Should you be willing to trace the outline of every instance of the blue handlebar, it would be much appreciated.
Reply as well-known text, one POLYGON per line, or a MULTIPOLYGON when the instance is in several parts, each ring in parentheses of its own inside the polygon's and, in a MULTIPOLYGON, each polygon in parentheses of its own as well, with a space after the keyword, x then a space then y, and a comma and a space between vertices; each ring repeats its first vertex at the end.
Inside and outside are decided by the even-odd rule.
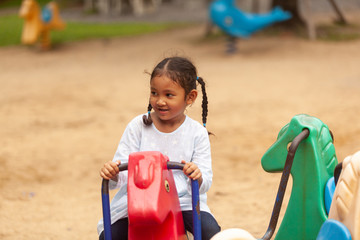
POLYGON ((199 188, 199 184, 197 180, 191 180, 192 190, 192 207, 193 227, 193 232, 194 240, 200 240, 201 238, 201 222, 200 207, 199 188))
POLYGON ((103 179, 102 184, 102 202, 103 214, 104 234, 105 240, 110 240, 112 239, 111 228, 111 222, 110 209, 109 190, 109 180, 107 180, 103 179))

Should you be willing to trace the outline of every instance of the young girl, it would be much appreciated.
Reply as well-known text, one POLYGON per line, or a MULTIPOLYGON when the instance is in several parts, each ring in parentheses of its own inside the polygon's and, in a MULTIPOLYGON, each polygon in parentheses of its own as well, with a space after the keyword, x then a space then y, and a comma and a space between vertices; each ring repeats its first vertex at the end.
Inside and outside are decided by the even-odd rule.
MULTIPOLYGON (((147 115, 135 117, 128 125, 121 139, 113 160, 104 164, 100 171, 100 176, 105 179, 110 179, 110 189, 120 188, 111 203, 111 209, 112 235, 114 239, 128 239, 127 196, 127 171, 119 173, 118 164, 127 162, 130 153, 141 151, 159 151, 169 157, 170 161, 181 162, 185 164, 183 171, 174 171, 173 173, 184 221, 185 229, 192 232, 192 207, 190 185, 190 179, 198 180, 200 188, 200 203, 201 217, 202 239, 209 239, 220 231, 220 227, 207 206, 207 193, 212 183, 211 153, 208 133, 206 129, 207 109, 207 98, 204 81, 197 74, 196 68, 188 59, 180 57, 173 57, 162 60, 153 70, 150 80, 150 96, 147 115), (201 85, 203 98, 202 105, 202 116, 203 126, 185 115, 184 110, 196 101, 198 93, 196 89, 197 82, 201 85)), ((99 239, 104 239, 103 223, 101 219, 98 225, 99 239)))

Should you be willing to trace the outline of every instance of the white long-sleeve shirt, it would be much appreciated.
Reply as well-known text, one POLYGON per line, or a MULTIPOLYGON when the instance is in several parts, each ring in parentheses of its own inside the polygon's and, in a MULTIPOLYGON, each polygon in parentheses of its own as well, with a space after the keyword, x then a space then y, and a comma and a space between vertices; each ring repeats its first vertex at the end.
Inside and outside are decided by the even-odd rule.
MULTIPOLYGON (((145 151, 158 151, 169 157, 169 161, 181 162, 182 159, 188 162, 192 161, 198 166, 202 174, 203 180, 199 190, 200 194, 200 210, 211 213, 207 203, 207 197, 206 193, 209 189, 212 183, 211 151, 209 139, 207 130, 198 122, 186 116, 185 120, 180 127, 170 133, 164 133, 157 130, 153 123, 150 127, 143 124, 142 115, 139 115, 132 120, 126 128, 121 139, 114 157, 113 161, 119 160, 123 163, 127 163, 129 154, 134 152, 145 151)), ((111 224, 120 219, 128 216, 127 209, 127 170, 119 173, 117 182, 110 180, 110 189, 120 188, 114 197, 110 204, 111 218, 111 224)), ((173 171, 173 175, 179 198, 181 211, 192 210, 191 187, 190 179, 184 175, 182 171, 173 171)), ((103 230, 103 221, 100 220, 97 228, 99 235, 103 230)))

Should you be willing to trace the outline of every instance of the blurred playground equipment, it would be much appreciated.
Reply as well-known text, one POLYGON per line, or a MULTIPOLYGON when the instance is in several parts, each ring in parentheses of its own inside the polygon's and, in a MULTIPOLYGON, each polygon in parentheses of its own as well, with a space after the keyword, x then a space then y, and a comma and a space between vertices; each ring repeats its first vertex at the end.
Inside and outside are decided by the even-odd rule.
POLYGON ((227 51, 228 53, 232 53, 236 51, 235 44, 235 38, 246 38, 250 37, 253 33, 258 31, 274 23, 287 20, 291 18, 291 14, 282 10, 281 8, 277 7, 271 10, 270 12, 261 14, 253 13, 248 13, 243 11, 236 6, 235 0, 216 0, 209 6, 209 13, 211 21, 222 30, 229 35, 229 43, 227 51))
POLYGON ((19 12, 19 16, 24 19, 24 23, 21 40, 23 44, 29 45, 34 44, 39 41, 41 48, 45 50, 50 48, 51 44, 50 33, 51 30, 60 30, 65 28, 65 23, 61 18, 59 13, 59 9, 57 3, 53 1, 48 3, 41 11, 39 4, 36 0, 23 0, 19 12))
MULTIPOLYGON (((292 21, 299 23, 298 21, 305 25, 309 39, 314 40, 317 38, 316 26, 328 22, 336 22, 345 25, 350 21, 352 15, 356 19, 359 14, 360 8, 360 1, 358 0, 285 0, 253 0, 252 3, 251 10, 255 12, 264 11, 264 6, 265 9, 275 5, 281 7, 285 10, 290 12, 293 16, 292 21)), ((249 9, 249 7, 244 4, 240 4, 240 7, 244 9, 249 9)), ((247 0, 237 1, 241 3, 247 0)))
MULTIPOLYGON (((128 239, 137 240, 147 239, 166 240, 183 240, 188 239, 186 235, 178 196, 172 172, 170 169, 176 169, 183 170, 184 164, 174 162, 170 162, 168 158, 159 152, 137 152, 129 155, 128 163, 124 163, 118 166, 121 172, 127 170, 128 182, 127 181, 128 198, 128 204, 129 234, 128 239)), ((102 194, 103 216, 104 232, 105 240, 111 240, 111 221, 109 201, 109 180, 103 180, 102 185, 102 194)), ((194 231, 193 236, 195 240, 201 240, 199 188, 198 181, 191 181, 192 186, 193 220, 194 231)))
POLYGON ((305 22, 308 34, 308 39, 315 40, 317 37, 316 26, 318 22, 322 22, 326 19, 337 20, 335 21, 341 24, 347 24, 348 22, 347 18, 345 13, 349 13, 355 11, 359 11, 360 7, 360 0, 343 0, 339 1, 333 0, 303 0, 301 1, 297 1, 297 15, 305 22))
POLYGON ((247 13, 236 7, 235 0, 216 0, 211 4, 209 9, 211 21, 215 24, 228 34, 235 37, 248 38, 255 32, 260 30, 276 22, 283 21, 287 20, 291 18, 291 14, 282 10, 281 8, 275 8, 271 11, 267 13, 261 14, 257 14, 247 13))
MULTIPOLYGON (((264 155, 261 161, 264 170, 270 172, 283 172, 268 229, 261 239, 271 239, 276 227, 289 176, 291 173, 293 180, 293 185, 288 205, 280 227, 274 240, 292 239, 297 240, 360 240, 360 151, 346 158, 342 163, 338 164, 334 147, 332 134, 326 125, 317 118, 302 114, 296 116, 280 130, 276 141, 264 155), (331 204, 329 214, 328 209, 327 204, 331 204)), ((253 236, 245 230, 233 228, 221 232, 214 236, 211 240, 255 240, 253 236)))

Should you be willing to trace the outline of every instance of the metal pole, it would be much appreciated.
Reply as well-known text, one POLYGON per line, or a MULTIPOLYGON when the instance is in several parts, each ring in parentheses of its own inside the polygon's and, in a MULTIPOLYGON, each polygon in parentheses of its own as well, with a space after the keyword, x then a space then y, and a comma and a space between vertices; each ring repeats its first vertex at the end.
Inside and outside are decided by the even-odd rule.
POLYGON ((292 142, 289 149, 281 179, 279 187, 272 214, 269 225, 267 231, 261 239, 266 240, 272 239, 271 238, 275 231, 278 220, 281 207, 285 192, 291 169, 296 151, 300 143, 309 136, 309 132, 310 133, 308 129, 304 129, 300 134, 296 136, 292 142))

